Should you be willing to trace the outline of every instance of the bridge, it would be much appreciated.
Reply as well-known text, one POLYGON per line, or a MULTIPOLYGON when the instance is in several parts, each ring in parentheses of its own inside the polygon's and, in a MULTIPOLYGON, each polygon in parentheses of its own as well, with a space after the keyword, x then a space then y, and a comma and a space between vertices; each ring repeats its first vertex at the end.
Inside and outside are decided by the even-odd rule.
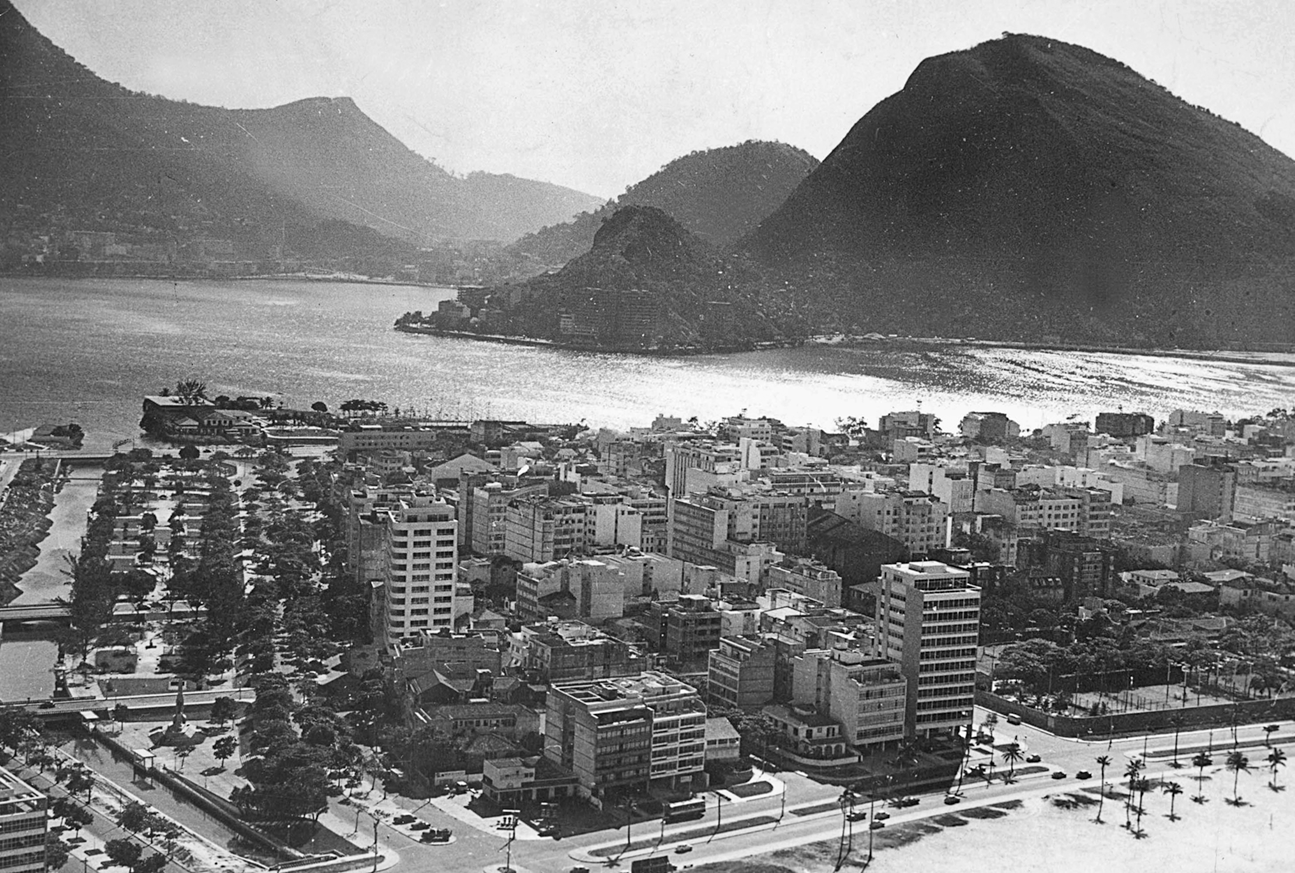
MULTIPOLYGON (((66 622, 70 616, 69 606, 61 603, 48 602, 36 604, 0 606, 0 626, 10 622, 43 621, 66 622)), ((167 618, 186 619, 205 614, 205 607, 200 607, 195 611, 187 602, 179 601, 167 609, 155 609, 140 613, 131 603, 119 602, 114 607, 114 619, 162 620, 167 618)))

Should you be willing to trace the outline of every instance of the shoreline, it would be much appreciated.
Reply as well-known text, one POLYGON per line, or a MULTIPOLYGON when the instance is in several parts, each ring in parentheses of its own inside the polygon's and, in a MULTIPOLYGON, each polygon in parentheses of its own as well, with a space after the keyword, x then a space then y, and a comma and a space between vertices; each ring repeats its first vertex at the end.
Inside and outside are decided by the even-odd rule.
POLYGON ((729 346, 686 349, 650 349, 591 346, 516 335, 490 334, 426 326, 395 325, 394 330, 405 333, 465 339, 486 342, 608 354, 623 354, 652 357, 690 357, 715 354, 732 354, 812 345, 849 348, 945 349, 962 346, 985 349, 1011 349, 1141 356, 1289 367, 1295 367, 1295 347, 1289 351, 1261 351, 1139 348, 1078 343, 1051 343, 931 337, 871 337, 834 334, 811 335, 803 338, 729 346))
POLYGON ((342 284, 356 284, 448 290, 458 290, 458 286, 435 283, 386 280, 361 277, 354 278, 338 275, 313 275, 297 273, 288 274, 280 273, 230 276, 173 274, 169 275, 144 274, 89 275, 76 273, 38 274, 23 272, 0 272, 0 278, 13 278, 35 280, 72 280, 76 281, 135 280, 168 283, 180 282, 279 281, 297 281, 342 284))

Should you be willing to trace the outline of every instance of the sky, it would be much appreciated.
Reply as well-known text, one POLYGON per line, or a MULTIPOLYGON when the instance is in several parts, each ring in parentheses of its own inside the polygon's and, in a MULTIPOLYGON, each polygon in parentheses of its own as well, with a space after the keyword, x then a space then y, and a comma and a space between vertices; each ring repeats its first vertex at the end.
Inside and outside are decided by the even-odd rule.
POLYGON ((548 181, 609 198, 688 152, 762 138, 790 143, 823 159, 869 108, 901 88, 924 57, 970 47, 1007 31, 1040 34, 1080 44, 1117 59, 1188 101, 1237 122, 1287 154, 1295 156, 1295 4, 1286 0, 1101 0, 628 0, 268 0, 15 0, 15 5, 42 33, 97 74, 135 90, 229 108, 263 108, 315 96, 346 96, 409 147, 455 173, 486 170, 548 181))

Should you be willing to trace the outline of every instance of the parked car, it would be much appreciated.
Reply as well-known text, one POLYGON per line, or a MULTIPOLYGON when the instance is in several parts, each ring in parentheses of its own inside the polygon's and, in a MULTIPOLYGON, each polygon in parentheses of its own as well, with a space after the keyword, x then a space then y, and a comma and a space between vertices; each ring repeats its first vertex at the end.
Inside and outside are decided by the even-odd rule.
POLYGON ((1041 756, 1037 754, 1030 754, 1025 759, 1026 763, 1039 763, 1041 760, 1041 756))
POLYGON ((945 805, 955 805, 960 803, 960 798, 955 795, 946 795, 943 801, 945 805))
POLYGON ((885 823, 881 821, 875 821, 871 822, 869 827, 872 829, 880 829, 885 827, 885 823))
POLYGON ((1076 778, 1081 780, 1091 778, 1091 772, 1085 770, 1081 770, 1076 773, 1076 778))
POLYGON ((1056 771, 1051 774, 1051 778, 1055 780, 1065 779, 1068 775, 1064 772, 1060 771, 1056 771))
POLYGON ((1006 720, 1009 725, 1021 725, 1022 723, 1021 715, 1014 713, 1007 715, 1006 720))
POLYGON ((418 820, 415 816, 408 814, 401 814, 393 817, 393 823, 397 825, 408 825, 418 820))
POLYGON ((452 832, 448 829, 430 829, 423 832, 421 841, 429 843, 446 842, 450 839, 452 832))
POLYGON ((688 853, 692 851, 692 847, 689 845, 680 845, 676 847, 674 851, 679 854, 683 854, 688 853))
POLYGON ((856 811, 848 814, 847 819, 852 822, 860 821, 866 819, 868 813, 861 811, 856 811))
POLYGON ((429 829, 431 826, 429 822, 419 820, 414 822, 410 826, 411 830, 418 831, 429 829))
POLYGON ((881 821, 889 818, 890 817, 889 813, 883 811, 877 812, 874 816, 874 821, 881 821))

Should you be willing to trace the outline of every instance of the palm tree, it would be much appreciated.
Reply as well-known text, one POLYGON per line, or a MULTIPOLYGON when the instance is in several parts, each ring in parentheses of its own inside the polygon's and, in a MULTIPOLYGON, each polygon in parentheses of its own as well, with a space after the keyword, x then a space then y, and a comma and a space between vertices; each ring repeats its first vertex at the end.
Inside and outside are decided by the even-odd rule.
POLYGON ((1193 801, 1198 803, 1202 803, 1206 802, 1203 792, 1203 772, 1204 768, 1212 764, 1212 758, 1205 752, 1199 752, 1192 758, 1192 765, 1198 767, 1198 793, 1192 797, 1193 801))
POLYGON ((1175 715, 1169 719, 1174 728, 1174 738, 1173 759, 1170 765, 1173 769, 1179 769, 1182 765, 1179 761, 1179 736, 1181 727, 1183 723, 1183 717, 1180 715, 1175 715))
POLYGON ((1265 733, 1265 744, 1266 746, 1270 745, 1271 734, 1279 729, 1279 725, 1275 724, 1265 725, 1263 729, 1265 733))
POLYGON ((1267 757, 1268 765, 1272 773, 1272 778, 1270 782, 1270 786, 1274 791, 1279 790, 1276 781, 1277 768, 1285 765, 1287 757, 1286 753, 1280 748, 1273 748, 1267 757))
POLYGON ((1168 818, 1172 821, 1179 820, 1175 813, 1175 805, 1176 797, 1183 792, 1183 788, 1179 783, 1170 781, 1166 783, 1162 786, 1162 790, 1171 797, 1171 809, 1168 818))
POLYGON ((1151 788, 1151 782, 1149 778, 1145 777, 1141 777, 1132 781, 1130 785, 1130 792, 1136 790, 1138 794, 1137 806, 1135 811, 1136 815, 1136 828, 1134 832, 1135 837, 1140 839, 1145 837, 1145 834, 1141 827, 1141 821, 1144 814, 1144 798, 1146 791, 1151 788))
POLYGON ((1099 765, 1100 769, 1099 798, 1099 807, 1095 821, 1098 823, 1103 823, 1101 816, 1104 800, 1106 793, 1105 772, 1107 767, 1111 762, 1111 758, 1106 755, 1096 757, 1096 761, 1099 765))
POLYGON ((1015 763, 1022 760, 1023 756, 1018 743, 1013 742, 1007 745, 1003 753, 1004 757, 1009 763, 1009 773, 1004 782, 1009 783, 1013 781, 1015 763))
POLYGON ((1139 759, 1131 759, 1126 768, 1124 776, 1129 780, 1129 790, 1125 800, 1126 822, 1126 828, 1131 829, 1131 815, 1134 791, 1136 790, 1136 784, 1144 763, 1139 759))
POLYGON ((1240 772, 1249 772, 1249 761, 1247 756, 1238 749, 1235 749, 1228 754, 1226 761, 1227 769, 1234 773, 1234 797, 1232 801, 1234 805, 1240 805, 1240 799, 1238 791, 1239 779, 1240 772))

